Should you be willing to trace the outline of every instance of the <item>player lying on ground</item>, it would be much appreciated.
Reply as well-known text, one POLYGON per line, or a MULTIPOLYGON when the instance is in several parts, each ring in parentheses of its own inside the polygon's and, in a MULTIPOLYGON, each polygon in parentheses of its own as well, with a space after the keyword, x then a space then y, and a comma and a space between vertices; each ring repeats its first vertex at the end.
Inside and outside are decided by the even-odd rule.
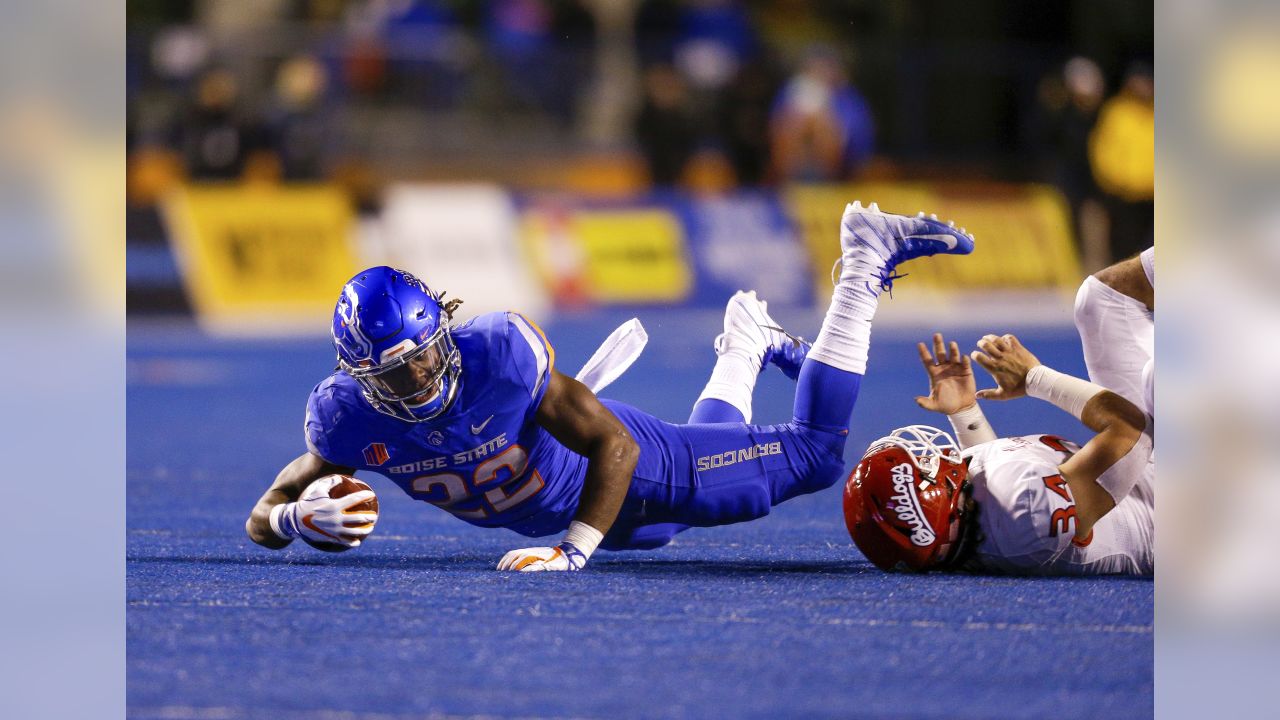
MULTIPOLYGON (((1060 374, 1042 365, 1013 335, 986 335, 972 357, 995 377, 998 388, 976 392, 970 360, 953 341, 948 352, 942 334, 934 334, 932 352, 921 342, 918 352, 930 379, 930 396, 916 399, 923 408, 948 415, 960 445, 943 431, 924 426, 905 427, 871 445, 847 483, 845 497, 846 522, 857 545, 881 569, 952 568, 1025 574, 1153 574, 1154 566, 1153 421, 1130 399, 1096 384, 1060 374), (997 438, 977 404, 977 399, 1009 400, 1027 395, 1046 400, 1074 415, 1097 434, 1082 448, 1051 435, 997 438)), ((1143 263, 1128 260, 1087 279, 1077 296, 1076 317, 1091 377, 1132 395, 1141 395, 1144 381, 1150 382, 1154 300, 1151 255, 1144 252, 1143 263)))
POLYGON ((250 538, 266 547, 281 548, 297 536, 335 548, 356 546, 372 526, 368 515, 345 519, 341 510, 364 496, 298 498, 317 477, 366 470, 383 474, 410 494, 479 527, 504 527, 533 538, 565 532, 557 544, 514 551, 501 558, 500 570, 580 570, 597 546, 612 550, 659 547, 687 527, 724 525, 759 518, 786 499, 830 487, 841 477, 850 416, 866 365, 871 323, 881 291, 889 287, 899 262, 936 253, 966 254, 973 249, 972 237, 932 218, 890 215, 854 202, 843 215, 841 272, 819 335, 800 364, 794 343, 749 296, 735 296, 729 307, 713 376, 687 425, 665 423, 623 403, 598 399, 588 388, 556 370, 552 347, 538 327, 516 313, 489 313, 452 328, 451 306, 408 273, 383 267, 361 272, 343 287, 332 329, 341 368, 311 391, 305 424, 308 451, 284 468, 254 508, 246 526, 250 538), (750 397, 756 376, 770 357, 799 374, 792 422, 770 426, 749 425, 750 397))

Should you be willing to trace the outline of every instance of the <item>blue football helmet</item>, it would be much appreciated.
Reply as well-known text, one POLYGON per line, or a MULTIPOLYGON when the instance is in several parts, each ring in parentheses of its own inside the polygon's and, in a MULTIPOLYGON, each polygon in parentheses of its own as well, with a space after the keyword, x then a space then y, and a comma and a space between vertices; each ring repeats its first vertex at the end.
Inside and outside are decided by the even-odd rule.
POLYGON ((460 356, 451 336, 451 314, 459 301, 442 302, 443 293, 437 295, 411 273, 380 265, 361 272, 344 284, 334 312, 332 333, 340 367, 360 385, 367 400, 377 411, 408 422, 424 422, 439 417, 450 408, 459 390, 460 356))

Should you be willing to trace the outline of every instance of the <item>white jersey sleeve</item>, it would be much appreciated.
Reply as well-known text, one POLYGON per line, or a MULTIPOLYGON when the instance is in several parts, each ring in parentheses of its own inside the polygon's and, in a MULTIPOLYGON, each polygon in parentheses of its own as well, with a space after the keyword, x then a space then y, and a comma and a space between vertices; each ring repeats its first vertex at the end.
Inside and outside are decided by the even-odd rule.
POLYGON ((1079 447, 1054 436, 1022 436, 996 440, 966 450, 980 529, 978 544, 968 565, 977 569, 1015 574, 1150 574, 1153 562, 1150 507, 1144 515, 1140 497, 1128 498, 1095 525, 1088 537, 1077 538, 1076 506, 1071 490, 1057 468, 1079 447))

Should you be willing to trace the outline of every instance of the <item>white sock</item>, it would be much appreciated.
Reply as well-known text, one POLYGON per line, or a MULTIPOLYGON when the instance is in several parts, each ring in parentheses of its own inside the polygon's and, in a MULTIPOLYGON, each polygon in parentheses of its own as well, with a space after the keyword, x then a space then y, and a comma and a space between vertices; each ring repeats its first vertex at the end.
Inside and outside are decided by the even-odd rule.
POLYGON ((710 378, 697 401, 713 398, 730 404, 741 412, 745 422, 750 423, 752 416, 752 397, 760 369, 759 360, 753 353, 741 348, 728 347, 718 356, 710 378))
POLYGON ((859 374, 865 374, 870 341, 871 323, 877 308, 880 291, 878 284, 862 279, 848 277, 851 273, 846 272, 834 289, 830 305, 817 338, 806 356, 838 369, 859 374))

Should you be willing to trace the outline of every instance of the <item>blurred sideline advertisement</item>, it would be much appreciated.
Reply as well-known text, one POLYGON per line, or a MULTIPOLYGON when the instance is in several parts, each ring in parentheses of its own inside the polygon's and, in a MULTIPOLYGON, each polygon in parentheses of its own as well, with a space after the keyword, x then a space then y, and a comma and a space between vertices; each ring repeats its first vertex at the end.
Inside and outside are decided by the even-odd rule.
POLYGON ((1083 272, 1073 243, 1068 210, 1061 195, 1049 186, 1004 184, 976 185, 971 183, 956 188, 926 183, 895 183, 881 182, 842 185, 794 186, 785 192, 789 211, 801 229, 807 250, 812 254, 815 285, 824 301, 833 263, 839 258, 839 249, 833 238, 837 231, 832 219, 850 198, 874 198, 883 211, 909 215, 926 209, 940 217, 964 218, 965 228, 979 240, 971 257, 934 257, 927 263, 908 264, 914 286, 937 290, 958 289, 1007 289, 1075 291, 1083 272))
POLYGON ((1081 272, 1065 202, 1054 189, 1042 185, 994 184, 953 188, 941 184, 881 182, 790 186, 777 193, 765 191, 707 194, 667 191, 619 199, 599 199, 571 193, 512 193, 497 185, 398 183, 385 190, 379 212, 359 220, 340 188, 324 185, 192 185, 168 196, 163 207, 170 243, 191 307, 206 329, 217 333, 322 332, 333 289, 362 265, 391 264, 430 278, 448 278, 444 291, 465 301, 463 316, 517 307, 533 317, 605 307, 671 306, 714 309, 739 288, 755 288, 776 307, 821 308, 829 294, 831 268, 838 255, 836 218, 849 198, 878 198, 883 210, 903 213, 927 207, 965 220, 982 242, 973 257, 909 264, 916 296, 888 308, 889 320, 907 320, 942 309, 953 319, 977 323, 1015 298, 1020 312, 1011 321, 1063 322, 1081 272), (1028 320, 1026 307, 1044 310, 1028 320))
POLYGON ((323 332, 332 303, 333 288, 339 287, 359 268, 352 244, 354 216, 345 195, 331 186, 244 186, 189 186, 169 195, 162 206, 171 243, 197 318, 209 331, 251 334, 296 331, 323 332))
MULTIPOLYGON (((673 206, 683 219, 689 235, 691 253, 698 272, 697 296, 699 304, 714 307, 721 307, 725 298, 742 289, 754 288, 774 306, 809 306, 814 296, 814 290, 796 225, 777 194, 763 192, 743 192, 724 196, 681 196, 673 199, 673 206)), ((829 288, 824 284, 821 293, 829 295, 829 288)))
POLYGON ((585 206, 572 200, 551 199, 542 201, 534 200, 523 213, 522 228, 523 239, 538 274, 562 307, 576 309, 605 304, 679 304, 688 299, 693 288, 693 279, 686 254, 684 230, 669 209, 652 205, 626 203, 585 206))
POLYGON ((375 219, 362 223, 361 243, 366 265, 381 264, 403 267, 430 279, 451 297, 465 300, 459 311, 464 317, 514 308, 540 320, 548 311, 550 303, 530 271, 515 240, 518 220, 510 194, 496 185, 433 185, 404 183, 391 186, 385 194, 382 212, 375 219))
POLYGON ((720 196, 697 196, 668 192, 628 200, 602 201, 562 196, 532 196, 525 199, 521 235, 540 277, 560 308, 570 310, 603 305, 678 305, 714 308, 722 305, 725 297, 742 288, 755 288, 777 306, 808 306, 812 298, 805 258, 791 223, 777 198, 767 193, 744 193, 720 196))

